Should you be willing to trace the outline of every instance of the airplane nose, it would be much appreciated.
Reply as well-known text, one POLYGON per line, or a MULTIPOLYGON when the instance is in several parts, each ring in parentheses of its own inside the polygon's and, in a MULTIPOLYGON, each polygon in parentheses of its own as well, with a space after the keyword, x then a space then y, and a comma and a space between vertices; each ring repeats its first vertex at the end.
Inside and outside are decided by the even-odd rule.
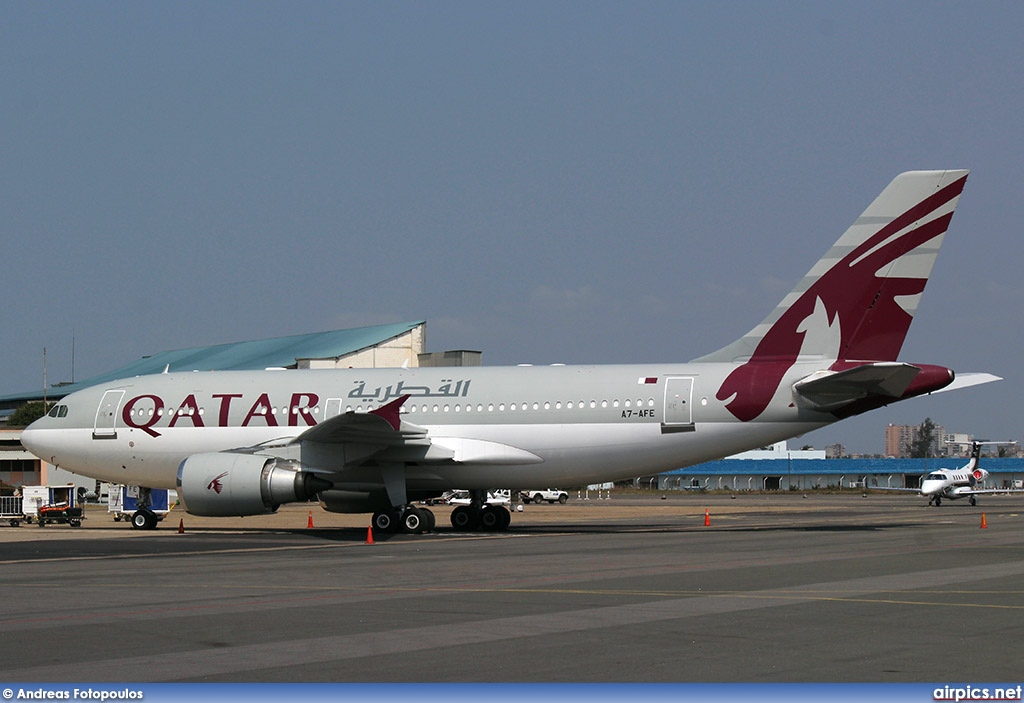
POLYGON ((30 453, 43 460, 48 461, 53 452, 46 441, 47 436, 52 436, 52 434, 43 429, 42 425, 46 419, 45 417, 35 421, 22 430, 20 438, 21 443, 30 453))
POLYGON ((35 426, 37 422, 34 422, 22 431, 20 438, 22 445, 31 453, 41 458, 40 451, 42 449, 38 442, 40 431, 35 426))

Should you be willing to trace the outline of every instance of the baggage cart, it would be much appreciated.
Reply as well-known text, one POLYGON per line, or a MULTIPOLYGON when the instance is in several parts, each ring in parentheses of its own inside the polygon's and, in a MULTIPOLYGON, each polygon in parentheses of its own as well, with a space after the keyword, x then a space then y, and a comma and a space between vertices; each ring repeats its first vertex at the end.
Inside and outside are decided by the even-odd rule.
POLYGON ((25 517, 22 511, 23 499, 21 496, 0 496, 0 522, 5 520, 13 527, 18 527, 25 517))
POLYGON ((61 486, 23 486, 22 491, 22 512, 25 522, 31 523, 35 521, 41 528, 47 524, 67 524, 73 527, 80 527, 85 518, 83 509, 79 503, 79 494, 73 483, 61 486))

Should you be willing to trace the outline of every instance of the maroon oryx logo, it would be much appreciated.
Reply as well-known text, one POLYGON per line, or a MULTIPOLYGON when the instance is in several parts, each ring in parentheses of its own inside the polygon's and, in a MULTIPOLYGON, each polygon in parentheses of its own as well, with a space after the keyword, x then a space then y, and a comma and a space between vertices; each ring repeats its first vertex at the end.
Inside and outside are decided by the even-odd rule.
POLYGON ((217 476, 208 483, 207 488, 208 490, 212 490, 219 494, 221 493, 224 487, 221 481, 221 479, 227 476, 229 472, 225 471, 217 476))
POLYGON ((919 225, 915 225, 961 193, 965 181, 964 177, 927 198, 891 221, 839 259, 794 300, 762 337, 748 360, 728 375, 715 397, 727 402, 726 408, 741 421, 752 421, 766 409, 786 373, 800 355, 809 320, 820 310, 829 327, 838 323, 841 336, 837 359, 885 361, 895 360, 912 320, 898 301, 922 294, 928 278, 896 274, 885 277, 884 284, 879 281, 904 256, 946 232, 952 216, 952 211, 919 225))

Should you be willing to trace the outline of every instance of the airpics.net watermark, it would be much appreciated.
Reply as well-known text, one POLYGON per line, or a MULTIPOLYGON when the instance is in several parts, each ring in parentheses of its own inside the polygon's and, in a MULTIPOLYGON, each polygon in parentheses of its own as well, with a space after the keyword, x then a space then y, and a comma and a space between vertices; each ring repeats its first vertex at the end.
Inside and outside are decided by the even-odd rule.
POLYGON ((946 686, 934 689, 933 694, 933 700, 938 701, 1021 701, 1024 685, 1019 684, 1015 686, 994 687, 982 686, 946 686))
POLYGON ((3 700, 65 700, 114 701, 143 700, 143 691, 128 689, 108 689, 86 688, 52 689, 20 689, 5 688, 2 692, 3 700))

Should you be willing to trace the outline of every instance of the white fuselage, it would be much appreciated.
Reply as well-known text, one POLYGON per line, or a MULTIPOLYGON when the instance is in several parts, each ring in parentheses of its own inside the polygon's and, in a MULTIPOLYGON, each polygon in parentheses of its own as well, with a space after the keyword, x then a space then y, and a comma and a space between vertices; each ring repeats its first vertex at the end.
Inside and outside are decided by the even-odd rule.
POLYGON ((930 498, 936 496, 949 499, 955 499, 969 495, 975 492, 975 486, 988 476, 988 472, 981 470, 976 470, 981 476, 974 476, 971 470, 967 469, 952 470, 945 469, 928 474, 922 481, 920 490, 921 494, 930 498))
MULTIPOLYGON (((159 488, 174 487, 178 465, 189 455, 274 443, 282 446, 324 420, 345 413, 369 412, 405 394, 401 420, 425 429, 429 440, 444 447, 467 439, 509 447, 540 458, 525 464, 488 455, 437 465, 408 464, 406 477, 410 488, 526 488, 541 485, 581 485, 671 470, 800 435, 836 420, 833 416, 793 406, 791 385, 821 365, 794 364, 779 387, 776 401, 755 421, 740 422, 714 396, 733 364, 698 363, 670 365, 507 367, 174 373, 134 378, 79 391, 61 401, 62 408, 25 429, 22 439, 31 451, 52 464, 100 480, 159 488)), ((337 486, 374 480, 360 467, 357 450, 347 446, 348 458, 308 452, 298 459, 334 465, 313 467, 337 472, 337 486)))

